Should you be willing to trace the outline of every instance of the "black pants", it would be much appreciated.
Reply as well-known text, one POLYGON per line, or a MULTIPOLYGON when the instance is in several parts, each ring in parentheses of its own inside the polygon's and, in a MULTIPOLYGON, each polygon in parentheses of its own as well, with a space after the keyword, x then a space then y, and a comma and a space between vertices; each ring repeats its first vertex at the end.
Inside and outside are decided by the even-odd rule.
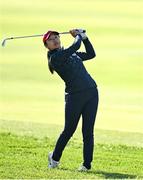
POLYGON ((55 161, 59 161, 62 155, 62 153, 67 143, 75 131, 77 127, 81 114, 82 116, 82 124, 83 144, 83 157, 84 161, 83 164, 86 168, 90 169, 91 167, 91 163, 93 158, 94 138, 94 125, 97 111, 98 103, 98 91, 96 88, 92 88, 79 92, 65 95, 65 125, 64 129, 59 138, 56 144, 53 154, 53 158, 55 161))

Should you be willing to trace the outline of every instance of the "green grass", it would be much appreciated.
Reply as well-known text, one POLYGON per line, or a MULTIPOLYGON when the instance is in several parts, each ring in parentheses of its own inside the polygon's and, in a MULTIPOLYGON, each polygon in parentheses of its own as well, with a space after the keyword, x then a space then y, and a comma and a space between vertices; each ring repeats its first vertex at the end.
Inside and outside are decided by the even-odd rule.
MULTIPOLYGON (((49 72, 47 67, 46 50, 43 46, 41 38, 33 38, 8 41, 5 48, 0 48, 0 131, 1 135, 0 152, 0 178, 7 178, 87 178, 139 178, 143 176, 141 165, 142 161, 143 135, 143 62, 143 43, 142 39, 143 35, 143 13, 142 9, 143 5, 143 1, 139 0, 127 0, 123 1, 115 0, 91 0, 87 1, 75 0, 70 1, 62 0, 49 1, 45 0, 37 1, 28 1, 8 0, 4 1, 0 1, 0 39, 6 37, 37 34, 43 33, 50 29, 54 29, 58 31, 66 31, 70 29, 79 27, 87 30, 87 34, 96 50, 97 57, 91 61, 84 62, 88 71, 97 82, 100 96, 99 107, 96 123, 95 138, 96 146, 94 155, 93 170, 88 174, 77 173, 76 169, 82 161, 81 153, 82 146, 81 141, 80 121, 79 127, 71 142, 64 153, 60 170, 49 171, 47 168, 47 152, 53 148, 56 140, 63 127, 64 117, 64 84, 56 74, 53 77, 49 72), (67 164, 67 160, 72 151, 70 159, 71 164, 67 164), (71 158, 76 156, 76 161, 71 158)), ((73 43, 73 38, 68 35, 61 36, 62 45, 66 47, 73 43)), ((81 50, 84 49, 82 45, 81 50)))
MULTIPOLYGON (((47 123, 43 123, 39 122, 39 123, 23 121, 7 120, 0 120, 0 132, 5 133, 9 132, 18 136, 18 135, 23 136, 28 136, 37 138, 41 138, 48 137, 56 140, 63 129, 64 125, 60 125, 47 123)), ((131 146, 143 147, 143 133, 118 131, 112 130, 106 130, 95 128, 95 142, 98 143, 106 144, 110 144, 119 145, 117 144, 131 146)), ((75 139, 74 140, 82 141, 82 134, 80 124, 79 124, 77 129, 73 137, 75 139)))
POLYGON ((92 170, 87 173, 81 173, 77 172, 77 169, 80 165, 82 161, 82 140, 81 131, 79 127, 76 132, 66 147, 61 160, 61 165, 59 169, 55 170, 49 170, 47 167, 47 153, 53 150, 57 139, 63 128, 64 127, 53 124, 49 124, 13 121, 1 120, 0 123, 0 150, 1 154, 0 163, 0 178, 8 178, 12 179, 21 178, 25 179, 28 178, 46 178, 50 179, 59 178, 78 178, 82 179, 93 178, 114 178, 118 179, 129 178, 143 178, 143 172, 142 167, 143 159, 142 161, 143 151, 143 133, 137 133, 114 131, 95 129, 95 142, 94 159, 92 165, 92 170))
POLYGON ((82 140, 81 131, 79 127, 76 132, 70 141, 64 152, 61 160, 61 164, 60 169, 56 170, 48 170, 47 165, 47 152, 52 151, 55 145, 57 139, 59 135, 63 128, 63 126, 52 124, 37 123, 17 121, 0 120, 0 178, 8 178, 12 179, 21 178, 27 179, 25 178, 50 178, 81 178, 114 178, 118 179, 127 178, 139 178, 143 177, 143 171, 141 167, 143 162, 142 158, 143 152, 143 133, 137 133, 114 131, 95 129, 95 145, 93 165, 91 172, 87 173, 81 173, 77 172, 77 167, 81 164, 82 160, 82 140))
MULTIPOLYGON (((98 115, 96 124, 97 128, 139 132, 143 132, 142 128, 143 124, 142 118, 143 110, 143 84, 141 83, 143 80, 143 55, 142 51, 143 47, 143 43, 142 39, 143 33, 142 17, 143 17, 142 8, 142 1, 139 0, 135 1, 104 0, 76 1, 67 1, 63 0, 57 1, 48 1, 44 0, 35 2, 33 7, 33 1, 26 1, 20 2, 16 0, 0 1, 1 11, 0 21, 1 25, 1 33, 0 38, 23 35, 38 34, 43 33, 49 29, 55 29, 61 31, 65 31, 75 27, 82 27, 86 29, 88 35, 92 42, 98 56, 93 60, 85 63, 85 65, 91 75, 97 82, 100 94, 100 101, 98 115), (78 7, 82 5, 82 9, 78 7)), ((8 41, 5 48, 0 48, 0 97, 1 119, 22 121, 43 122, 52 123, 61 125, 63 122, 64 114, 63 110, 64 102, 64 85, 57 75, 51 76, 47 68, 46 51, 42 44, 41 38, 28 38, 30 39, 14 40, 8 41)), ((74 39, 68 35, 61 36, 63 46, 69 46, 74 39)))
POLYGON ((63 155, 61 162, 60 168, 56 170, 49 170, 47 167, 47 152, 53 150, 55 142, 52 138, 47 137, 40 139, 32 137, 26 136, 19 136, 9 133, 1 133, 0 136, 1 151, 0 170, 0 178, 10 178, 14 179, 18 178, 22 179, 31 178, 47 178, 52 179, 59 178, 71 178, 75 179, 79 178, 83 178, 87 179, 92 178, 114 178, 118 179, 129 178, 143 178, 142 164, 143 162, 142 158, 143 154, 143 148, 126 146, 124 145, 96 144, 95 151, 94 155, 93 168, 90 172, 86 173, 80 173, 76 170, 81 163, 82 159, 82 144, 75 141, 70 142, 66 148, 63 155))

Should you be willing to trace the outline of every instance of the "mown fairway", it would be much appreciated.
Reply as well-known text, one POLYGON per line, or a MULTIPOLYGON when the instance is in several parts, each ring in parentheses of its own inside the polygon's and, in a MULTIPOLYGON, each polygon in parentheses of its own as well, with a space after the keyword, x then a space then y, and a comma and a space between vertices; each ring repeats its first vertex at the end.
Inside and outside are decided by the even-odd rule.
MULTIPOLYGON (((100 102, 99 111, 97 119, 96 127, 106 129, 115 129, 131 131, 142 131, 143 95, 143 50, 142 52, 143 44, 142 38, 143 36, 143 25, 141 20, 143 16, 141 9, 142 5, 142 1, 92 1, 53 1, 35 1, 33 6, 33 1, 26 1, 8 0, 6 1, 1 1, 1 38, 4 37, 24 35, 40 34, 45 32, 49 29, 55 29, 60 31, 64 31, 76 27, 81 27, 85 28, 96 50, 97 56, 94 60, 85 63, 86 66, 90 73, 96 80, 99 87, 100 95, 100 102)), ((64 114, 63 110, 64 102, 64 85, 57 75, 51 76, 47 68, 46 50, 43 46, 40 38, 31 38, 33 39, 9 40, 5 48, 0 48, 1 54, 1 87, 0 91, 1 95, 1 119, 10 120, 36 121, 59 124, 63 124, 63 120, 64 114)), ((61 37, 64 46, 70 45, 73 40, 68 34, 61 37)))
MULTIPOLYGON (((83 28, 87 30, 87 34, 95 47, 97 57, 91 61, 85 62, 88 71, 97 82, 100 95, 100 100, 95 132, 96 143, 98 143, 93 166, 95 172, 85 175, 86 178, 100 177, 105 178, 134 178, 143 176, 143 171, 141 167, 142 157, 141 159, 143 143, 143 72, 143 14, 142 9, 143 5, 143 1, 139 0, 127 0, 123 1, 115 0, 93 0, 85 1, 77 0, 70 1, 62 0, 48 1, 50 0, 32 1, 5 0, 0 2, 0 39, 6 37, 26 35, 41 34, 50 29, 61 31, 66 31, 73 28, 83 28), (102 153, 103 149, 109 150, 109 156, 106 156, 106 152, 102 153)), ((46 167, 46 155, 47 151, 52 149, 64 122, 64 85, 57 75, 52 76, 47 69, 46 50, 43 46, 41 38, 32 38, 30 39, 13 40, 8 41, 5 48, 0 48, 0 122, 1 140, 0 147, 2 151, 2 158, 0 158, 0 178, 57 178, 55 177, 64 178, 66 173, 68 173, 67 178, 84 178, 84 175, 72 172, 78 167, 82 158, 77 155, 81 153, 81 133, 79 129, 76 136, 77 141, 73 140, 69 146, 63 158, 62 171, 57 170, 54 177, 52 172, 48 171, 46 167), (71 158, 75 155, 68 155, 74 151, 77 161, 71 158), (35 163, 36 168, 32 175, 32 169, 35 163), (70 165, 65 161, 70 157, 70 165), (23 148, 30 147, 29 151, 23 148), (19 159, 22 153, 23 159, 19 159), (39 157, 39 163, 37 166, 38 159, 39 157), (38 148, 41 148, 40 153, 38 148)), ((74 39, 68 35, 65 35, 60 37, 64 47, 69 46, 74 39)), ((85 50, 82 46, 81 50, 85 50)))

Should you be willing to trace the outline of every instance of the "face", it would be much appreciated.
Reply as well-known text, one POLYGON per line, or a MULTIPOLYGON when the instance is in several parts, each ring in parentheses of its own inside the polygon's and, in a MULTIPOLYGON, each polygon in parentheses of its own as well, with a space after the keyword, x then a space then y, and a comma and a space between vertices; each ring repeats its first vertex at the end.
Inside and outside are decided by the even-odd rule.
POLYGON ((61 44, 59 35, 53 34, 51 34, 49 38, 46 42, 46 46, 49 50, 53 50, 56 49, 61 48, 61 44))

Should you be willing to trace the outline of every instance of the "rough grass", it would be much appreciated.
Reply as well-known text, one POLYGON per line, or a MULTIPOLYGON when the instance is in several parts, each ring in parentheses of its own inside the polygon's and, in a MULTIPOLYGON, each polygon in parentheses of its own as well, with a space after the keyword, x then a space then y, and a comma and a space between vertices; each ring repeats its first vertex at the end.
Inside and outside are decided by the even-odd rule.
POLYGON ((60 168, 56 170, 49 170, 47 167, 47 152, 53 150, 55 142, 54 139, 47 137, 41 139, 28 136, 19 136, 9 133, 0 133, 0 146, 1 150, 0 167, 0 178, 24 179, 37 178, 47 178, 52 179, 59 178, 71 178, 75 179, 79 178, 83 178, 87 179, 92 178, 110 178, 114 179, 121 178, 119 179, 128 178, 143 178, 143 171, 142 166, 143 162, 142 158, 143 156, 143 148, 139 147, 132 147, 124 145, 96 144, 95 147, 94 158, 93 163, 93 167, 91 171, 87 173, 81 173, 77 172, 77 167, 81 164, 82 160, 82 144, 77 142, 73 140, 69 143, 64 152, 61 162, 60 168))

